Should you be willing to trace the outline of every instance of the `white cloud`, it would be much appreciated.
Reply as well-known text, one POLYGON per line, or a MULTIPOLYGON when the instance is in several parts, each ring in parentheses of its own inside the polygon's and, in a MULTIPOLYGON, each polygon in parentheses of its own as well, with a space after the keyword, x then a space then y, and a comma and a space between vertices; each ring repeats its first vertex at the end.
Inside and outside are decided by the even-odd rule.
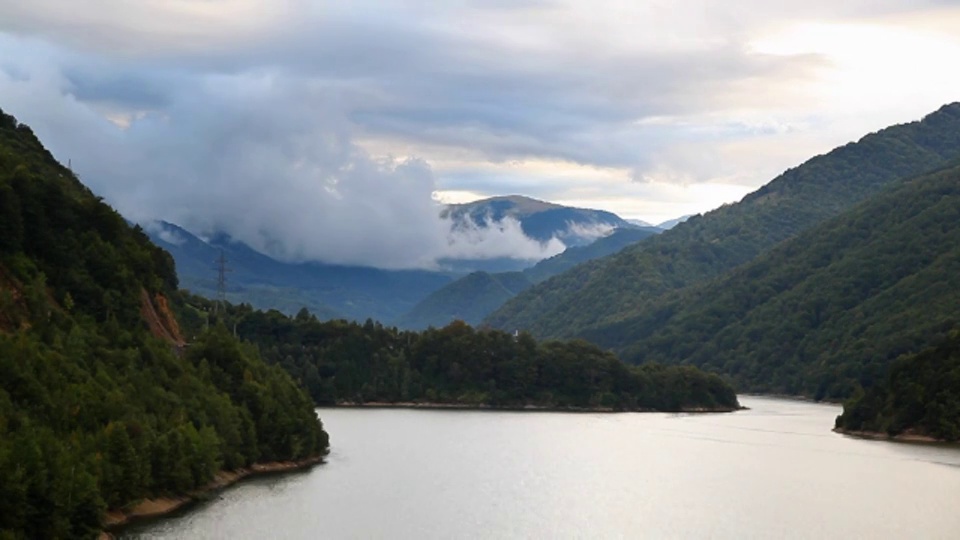
POLYGON ((464 259, 468 260, 502 258, 524 259, 534 261, 554 256, 564 251, 566 247, 562 241, 555 237, 546 242, 541 243, 524 235, 520 222, 510 216, 500 221, 487 220, 479 225, 468 219, 455 224, 445 220, 450 232, 447 237, 447 247, 444 258, 464 259))
POLYGON ((806 158, 891 123, 912 120, 960 96, 960 78, 947 62, 960 54, 960 9, 946 3, 898 0, 681 1, 607 2, 524 0, 516 2, 373 0, 350 2, 226 0, 37 0, 0 3, 0 107, 28 122, 61 159, 71 159, 85 181, 130 217, 164 218, 195 228, 220 228, 251 243, 292 257, 391 266, 422 266, 449 254, 547 253, 557 247, 531 244, 509 227, 450 242, 446 225, 435 218, 436 195, 462 201, 470 197, 519 193, 582 207, 597 207, 655 222, 729 203, 806 158))

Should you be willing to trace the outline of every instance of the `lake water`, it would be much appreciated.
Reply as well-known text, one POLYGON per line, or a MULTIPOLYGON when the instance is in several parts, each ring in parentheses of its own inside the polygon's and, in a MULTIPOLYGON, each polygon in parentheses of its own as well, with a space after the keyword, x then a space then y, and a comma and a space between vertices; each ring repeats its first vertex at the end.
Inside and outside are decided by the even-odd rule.
POLYGON ((129 530, 122 538, 273 538, 296 539, 333 538, 551 538, 812 538, 887 538, 960 539, 960 448, 859 440, 830 432, 839 406, 744 396, 740 401, 752 410, 726 414, 581 414, 521 412, 329 409, 319 410, 334 445, 326 463, 303 473, 249 480, 223 492, 218 500, 198 505, 182 514, 129 530))

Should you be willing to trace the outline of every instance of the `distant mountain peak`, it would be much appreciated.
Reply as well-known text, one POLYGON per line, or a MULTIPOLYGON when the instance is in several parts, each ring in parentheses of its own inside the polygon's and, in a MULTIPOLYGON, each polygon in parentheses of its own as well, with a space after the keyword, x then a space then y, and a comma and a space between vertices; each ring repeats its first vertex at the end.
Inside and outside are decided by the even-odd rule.
POLYGON ((554 209, 565 208, 561 205, 521 195, 508 195, 504 196, 497 196, 479 200, 471 203, 467 203, 462 206, 481 205, 500 202, 506 202, 512 204, 516 212, 520 214, 528 215, 554 209))
POLYGON ((565 206, 520 195, 508 195, 492 197, 468 203, 447 205, 441 215, 452 220, 454 228, 484 228, 512 219, 520 223, 524 235, 542 243, 557 239, 568 247, 574 245, 584 245, 608 234, 618 228, 626 228, 635 226, 613 213, 606 211, 565 206))
POLYGON ((665 221, 655 226, 658 228, 666 230, 670 229, 681 223, 685 222, 696 214, 688 214, 677 218, 665 221))

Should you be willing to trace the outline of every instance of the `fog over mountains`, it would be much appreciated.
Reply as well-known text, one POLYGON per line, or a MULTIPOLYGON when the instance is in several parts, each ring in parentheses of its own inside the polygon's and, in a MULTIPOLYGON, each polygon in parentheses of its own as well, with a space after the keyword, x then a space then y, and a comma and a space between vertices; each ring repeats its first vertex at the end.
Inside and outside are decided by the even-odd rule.
MULTIPOLYGON (((423 239, 410 239, 409 243, 391 248, 391 252, 403 247, 421 254, 409 264, 395 265, 396 259, 371 253, 371 257, 343 256, 336 250, 318 252, 297 248, 297 236, 288 237, 261 230, 249 235, 247 227, 197 226, 206 222, 203 216, 184 216, 182 221, 170 220, 146 220, 143 225, 153 230, 159 239, 177 245, 184 230, 200 238, 216 238, 226 236, 274 259, 290 263, 313 262, 392 269, 409 268, 470 271, 482 268, 487 260, 513 260, 506 265, 518 269, 531 266, 538 261, 562 253, 567 247, 587 245, 619 228, 635 228, 639 226, 606 211, 568 207, 517 195, 484 199, 469 203, 426 207, 420 219, 434 220, 437 233, 444 240, 425 252, 423 239), (176 224, 174 228, 149 226, 161 222, 176 224), (472 266, 463 261, 474 261, 472 266)), ((395 212, 390 215, 395 221, 385 222, 383 216, 363 214, 351 217, 356 222, 368 219, 379 227, 376 234, 391 236, 391 230, 407 228, 406 215, 395 212)), ((256 199, 250 203, 250 212, 255 214, 259 206, 271 204, 256 199)), ((318 231, 317 235, 335 237, 343 235, 338 228, 336 234, 328 234, 318 231)), ((288 216, 287 220, 298 221, 302 216, 288 216)))
MULTIPOLYGON (((425 260, 421 268, 394 268, 389 265, 340 263, 336 257, 291 257, 284 240, 252 244, 226 231, 198 231, 163 221, 147 221, 143 226, 151 238, 174 256, 182 286, 202 295, 213 296, 217 293, 215 261, 222 251, 229 265, 227 296, 232 302, 245 302, 264 309, 274 308, 291 314, 305 307, 322 318, 374 319, 389 322, 398 320, 428 295, 464 275, 473 272, 507 272, 531 269, 539 260, 550 259, 550 268, 561 268, 564 263, 554 259, 570 246, 580 249, 619 230, 655 234, 656 228, 638 228, 609 212, 567 207, 516 195, 494 198, 436 209, 436 220, 448 227, 444 255, 425 260)), ((403 228, 403 221, 388 225, 390 229, 403 228)), ((585 255, 578 251, 571 260, 583 260, 585 255)), ((610 253, 612 247, 592 256, 610 253)), ((611 244, 618 250, 624 243, 611 244)))

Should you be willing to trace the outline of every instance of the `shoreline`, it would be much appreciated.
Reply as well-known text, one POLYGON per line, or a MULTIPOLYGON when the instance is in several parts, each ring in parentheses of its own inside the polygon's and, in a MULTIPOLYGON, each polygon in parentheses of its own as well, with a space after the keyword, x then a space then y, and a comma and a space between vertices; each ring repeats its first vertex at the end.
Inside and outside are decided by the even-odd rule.
POLYGON ((320 406, 319 408, 385 408, 440 410, 472 410, 495 411, 533 412, 592 413, 627 413, 632 412, 651 413, 725 413, 746 410, 746 407, 718 407, 714 408, 700 407, 693 407, 683 408, 677 411, 666 411, 655 409, 637 409, 623 410, 606 407, 564 407, 531 405, 495 406, 487 404, 448 403, 434 402, 364 402, 340 401, 333 405, 320 406))
POLYGON ((839 434, 865 439, 892 442, 938 444, 950 443, 948 441, 921 434, 905 432, 892 436, 886 433, 873 431, 851 430, 843 428, 834 427, 832 431, 839 434))
POLYGON ((802 402, 816 404, 843 405, 844 400, 830 399, 817 400, 811 397, 803 395, 798 395, 774 393, 746 393, 738 393, 739 396, 762 398, 767 398, 778 399, 802 402))
POLYGON ((160 497, 142 500, 129 508, 108 510, 105 514, 102 524, 102 530, 98 540, 109 540, 114 538, 113 532, 140 521, 162 517, 202 500, 249 477, 305 470, 323 462, 325 455, 319 455, 305 460, 256 463, 248 467, 235 470, 218 472, 210 483, 190 491, 183 495, 174 497, 160 497))

